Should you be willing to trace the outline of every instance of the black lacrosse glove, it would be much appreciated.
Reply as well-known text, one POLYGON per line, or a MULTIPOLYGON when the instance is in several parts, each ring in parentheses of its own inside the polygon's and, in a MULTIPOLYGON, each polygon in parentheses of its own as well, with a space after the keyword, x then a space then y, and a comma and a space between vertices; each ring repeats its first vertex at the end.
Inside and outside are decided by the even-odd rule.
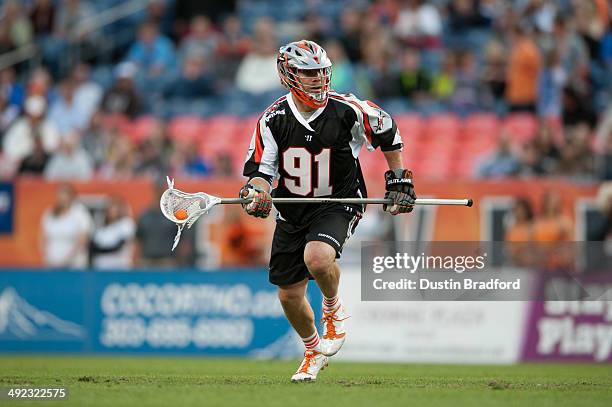
POLYGON ((393 200, 394 204, 392 205, 383 204, 383 210, 395 215, 402 213, 408 213, 412 211, 415 203, 416 195, 414 191, 413 179, 413 175, 411 171, 406 169, 387 170, 384 175, 386 189, 385 198, 393 200))
POLYGON ((252 198, 251 202, 246 204, 242 204, 243 207, 249 215, 262 218, 267 218, 271 212, 272 206, 272 200, 271 195, 267 192, 248 183, 239 191, 239 196, 242 198, 252 198))

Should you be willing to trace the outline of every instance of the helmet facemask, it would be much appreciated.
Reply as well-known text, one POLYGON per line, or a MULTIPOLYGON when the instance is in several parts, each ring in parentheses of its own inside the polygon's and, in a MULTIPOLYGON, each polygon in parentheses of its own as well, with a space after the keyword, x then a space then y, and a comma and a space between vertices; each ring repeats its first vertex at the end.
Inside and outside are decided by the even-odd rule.
POLYGON ((298 43, 293 43, 282 48, 277 61, 277 68, 281 82, 301 102, 312 108, 319 108, 324 107, 327 103, 330 87, 332 70, 331 69, 331 62, 327 57, 323 49, 313 42, 306 41, 302 41, 298 43))

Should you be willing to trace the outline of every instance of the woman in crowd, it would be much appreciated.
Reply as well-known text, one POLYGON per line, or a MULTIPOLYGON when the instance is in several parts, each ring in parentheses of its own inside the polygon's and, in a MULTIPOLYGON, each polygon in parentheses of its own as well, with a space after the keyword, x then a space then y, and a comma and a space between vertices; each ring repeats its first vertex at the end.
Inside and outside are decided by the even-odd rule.
POLYGON ((113 198, 110 202, 106 210, 104 224, 96 229, 93 234, 90 245, 91 263, 94 268, 101 269, 128 269, 132 267, 133 263, 133 242, 136 228, 134 220, 128 214, 128 209, 126 204, 120 198, 113 198))

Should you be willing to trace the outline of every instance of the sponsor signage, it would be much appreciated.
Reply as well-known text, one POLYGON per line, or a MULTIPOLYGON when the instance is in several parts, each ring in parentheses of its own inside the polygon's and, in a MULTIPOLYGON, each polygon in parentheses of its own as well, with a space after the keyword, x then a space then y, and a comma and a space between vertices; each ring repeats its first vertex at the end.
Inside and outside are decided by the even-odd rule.
POLYGON ((581 292, 575 289, 574 279, 570 277, 560 278, 548 278, 542 282, 543 292, 575 291, 576 299, 571 301, 540 301, 532 302, 523 352, 523 361, 569 361, 592 362, 612 362, 612 276, 609 272, 596 275, 581 277, 581 292))
MULTIPOLYGON (((0 273, 0 351, 71 351, 129 353, 147 352, 164 353, 188 352, 205 354, 265 357, 293 357, 301 353, 301 341, 293 332, 285 318, 274 287, 267 280, 267 272, 257 271, 196 272, 192 271, 158 272, 31 272, 21 271, 0 273)), ((321 301, 320 293, 312 288, 308 294, 315 304, 321 301)))

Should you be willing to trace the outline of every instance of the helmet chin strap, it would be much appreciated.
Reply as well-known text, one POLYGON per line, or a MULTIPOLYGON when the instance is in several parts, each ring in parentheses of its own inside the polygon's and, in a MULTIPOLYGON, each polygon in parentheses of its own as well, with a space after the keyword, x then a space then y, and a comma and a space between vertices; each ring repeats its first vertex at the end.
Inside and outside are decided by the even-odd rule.
POLYGON ((325 100, 320 102, 315 99, 312 97, 305 97, 299 94, 295 89, 291 89, 291 92, 295 98, 304 104, 311 108, 316 109, 320 108, 326 105, 327 103, 328 98, 325 98, 325 100))

